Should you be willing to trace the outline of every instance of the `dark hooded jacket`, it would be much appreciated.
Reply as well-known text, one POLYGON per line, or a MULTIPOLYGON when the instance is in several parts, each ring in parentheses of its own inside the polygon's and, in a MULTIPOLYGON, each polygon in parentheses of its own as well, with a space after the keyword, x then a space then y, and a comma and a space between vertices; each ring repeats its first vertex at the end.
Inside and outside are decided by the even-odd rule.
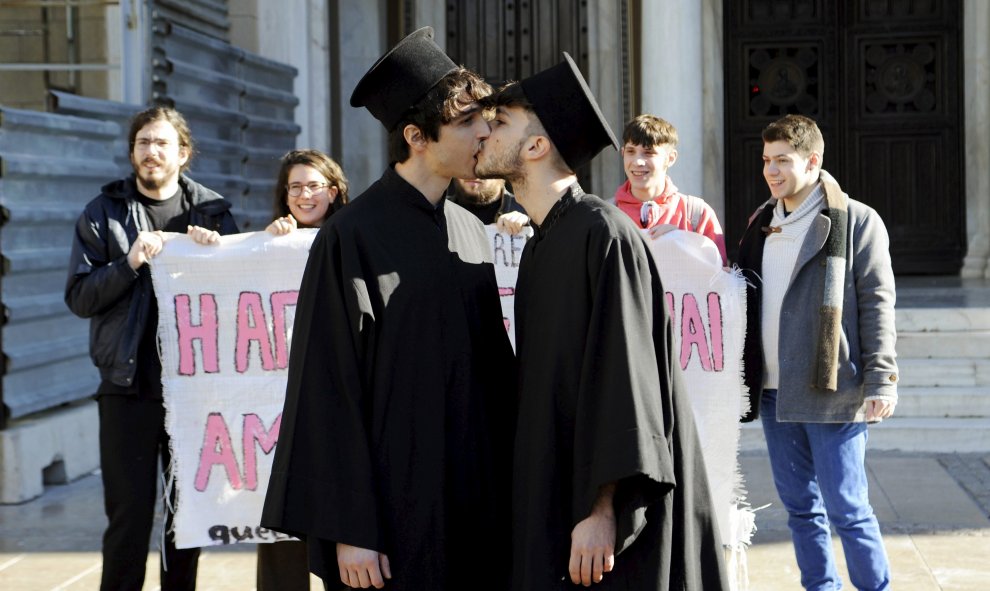
MULTIPOLYGON (((127 264, 127 255, 139 232, 152 230, 145 208, 138 200, 135 179, 133 175, 104 185, 99 196, 89 202, 76 223, 64 299, 70 310, 79 317, 90 318, 90 354, 103 379, 119 386, 133 385, 137 368, 138 347, 148 319, 153 291, 149 268, 145 266, 135 271, 127 264)), ((184 198, 189 200, 190 224, 217 231, 221 234, 237 233, 238 229, 230 211, 231 203, 215 192, 182 175, 179 180, 184 198)))

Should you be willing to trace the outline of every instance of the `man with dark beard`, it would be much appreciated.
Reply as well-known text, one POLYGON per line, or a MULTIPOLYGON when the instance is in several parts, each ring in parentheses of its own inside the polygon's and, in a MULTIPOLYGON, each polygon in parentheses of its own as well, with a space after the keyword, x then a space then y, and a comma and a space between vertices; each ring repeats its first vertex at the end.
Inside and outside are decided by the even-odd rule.
POLYGON ((565 53, 565 61, 518 83, 510 84, 485 101, 497 110, 477 161, 476 176, 506 178, 533 221, 536 233, 523 250, 515 296, 516 340, 519 368, 519 411, 513 465, 511 588, 516 591, 569 589, 578 584, 609 589, 714 591, 729 588, 704 465, 676 354, 658 269, 639 229, 618 209, 583 191, 574 172, 607 146, 618 144, 574 61, 565 53))
MULTIPOLYGON (((130 159, 135 174, 102 186, 101 194, 88 204, 76 224, 65 295, 66 305, 78 316, 91 319, 90 356, 102 375, 97 394, 100 422, 100 452, 105 508, 109 522, 103 538, 103 565, 101 589, 141 590, 150 536, 154 520, 159 457, 163 471, 169 470, 170 458, 162 397, 161 368, 157 343, 158 312, 148 262, 163 249, 164 232, 188 232, 195 241, 205 244, 218 242, 219 235, 238 232, 230 212, 230 202, 181 173, 188 168, 194 149, 189 127, 181 114, 171 108, 153 107, 133 117, 129 134, 130 159)), ((195 589, 199 549, 176 550, 170 528, 172 503, 166 503, 165 526, 166 535, 161 567, 161 590, 191 590, 195 589)))
POLYGON ((456 179, 452 180, 447 195, 448 199, 471 212, 484 224, 495 224, 499 230, 511 235, 518 234, 530 222, 522 207, 515 200, 514 196, 506 187, 505 181, 501 179, 456 179))

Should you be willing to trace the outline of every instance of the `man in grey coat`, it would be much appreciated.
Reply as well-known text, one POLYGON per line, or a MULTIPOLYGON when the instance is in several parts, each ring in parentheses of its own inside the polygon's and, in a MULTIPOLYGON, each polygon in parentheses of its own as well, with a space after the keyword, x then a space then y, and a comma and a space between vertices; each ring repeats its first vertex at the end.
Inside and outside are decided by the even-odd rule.
POLYGON ((761 416, 774 479, 780 499, 787 510, 802 585, 809 590, 833 590, 841 587, 831 545, 830 525, 834 525, 842 541, 851 582, 860 591, 890 588, 890 570, 876 517, 869 503, 865 466, 866 424, 891 416, 897 401, 894 309, 895 289, 886 228, 876 211, 850 198, 821 166, 825 140, 813 119, 789 114, 764 128, 763 173, 772 197, 754 213, 740 244, 739 264, 748 280, 747 329, 744 352, 745 377, 752 403, 744 422, 761 416))

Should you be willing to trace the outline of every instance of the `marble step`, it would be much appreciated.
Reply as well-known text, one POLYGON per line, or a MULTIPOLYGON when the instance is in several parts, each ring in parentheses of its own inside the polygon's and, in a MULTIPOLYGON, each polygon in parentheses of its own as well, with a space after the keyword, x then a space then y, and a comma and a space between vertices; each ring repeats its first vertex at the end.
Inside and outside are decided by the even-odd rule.
POLYGON ((898 332, 958 332, 972 330, 990 330, 990 308, 896 308, 895 313, 895 321, 898 332))
MULTIPOLYGON (((961 453, 990 451, 990 418, 953 419, 945 418, 917 418, 895 417, 870 427, 868 449, 873 450, 895 450, 916 452, 961 453)), ((761 424, 757 421, 741 425, 740 451, 758 451, 766 449, 761 424)))
POLYGON ((899 383, 900 387, 917 387, 990 386, 990 358, 955 358, 951 359, 931 358, 905 358, 899 357, 897 361, 900 377, 899 383))
POLYGON ((958 332, 899 332, 896 347, 898 357, 904 359, 918 359, 935 358, 940 359, 981 358, 985 359, 990 353, 990 330, 974 330, 958 332))
POLYGON ((918 387, 906 386, 902 383, 898 389, 899 398, 896 413, 896 417, 915 418, 990 418, 990 386, 958 386, 918 387))

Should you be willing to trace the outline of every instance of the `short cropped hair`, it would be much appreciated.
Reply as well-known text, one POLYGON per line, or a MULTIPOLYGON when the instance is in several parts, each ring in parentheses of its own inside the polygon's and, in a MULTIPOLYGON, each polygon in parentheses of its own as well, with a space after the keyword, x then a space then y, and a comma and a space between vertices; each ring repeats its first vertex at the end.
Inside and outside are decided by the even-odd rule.
POLYGON ((405 139, 403 131, 406 126, 412 124, 419 128, 427 140, 436 141, 439 137, 440 127, 450 122, 462 114, 461 110, 467 102, 476 102, 490 95, 492 91, 491 86, 475 73, 463 67, 459 67, 446 75, 415 105, 407 110, 393 130, 388 133, 388 154, 390 163, 405 162, 410 156, 409 146, 405 139))
POLYGON ((339 164, 323 152, 311 149, 302 149, 291 151, 284 155, 281 162, 274 194, 273 207, 273 213, 276 218, 284 217, 290 213, 288 205, 288 179, 291 169, 297 165, 304 165, 312 167, 325 178, 330 187, 336 187, 338 191, 337 197, 330 205, 326 218, 330 216, 348 203, 348 182, 339 164))
POLYGON ((518 81, 510 81, 501 87, 494 93, 482 101, 483 108, 493 111, 500 107, 507 108, 519 108, 525 110, 531 115, 529 123, 525 131, 527 135, 538 135, 550 138, 553 149, 550 163, 558 170, 570 173, 574 172, 565 161, 537 116, 532 104, 525 95, 518 81))
POLYGON ((481 101, 482 106, 487 109, 494 110, 500 107, 508 107, 521 108, 531 112, 535 111, 533 106, 524 93, 518 81, 508 81, 493 93, 481 101))
POLYGON ((765 143, 780 141, 786 142, 799 153, 802 157, 806 158, 813 152, 824 155, 824 140, 821 132, 814 120, 802 115, 788 114, 768 125, 762 132, 762 138, 765 143))
POLYGON ((188 157, 185 163, 181 166, 180 171, 186 171, 192 162, 195 148, 190 129, 187 122, 182 114, 173 108, 165 106, 155 106, 138 113, 132 118, 128 137, 129 150, 128 155, 129 160, 134 151, 136 136, 143 127, 158 120, 162 120, 171 124, 177 132, 180 147, 185 147, 188 153, 188 157))
POLYGON ((623 144, 630 144, 647 148, 664 145, 677 146, 679 140, 676 128, 665 119, 649 114, 642 114, 628 122, 623 132, 623 144))

